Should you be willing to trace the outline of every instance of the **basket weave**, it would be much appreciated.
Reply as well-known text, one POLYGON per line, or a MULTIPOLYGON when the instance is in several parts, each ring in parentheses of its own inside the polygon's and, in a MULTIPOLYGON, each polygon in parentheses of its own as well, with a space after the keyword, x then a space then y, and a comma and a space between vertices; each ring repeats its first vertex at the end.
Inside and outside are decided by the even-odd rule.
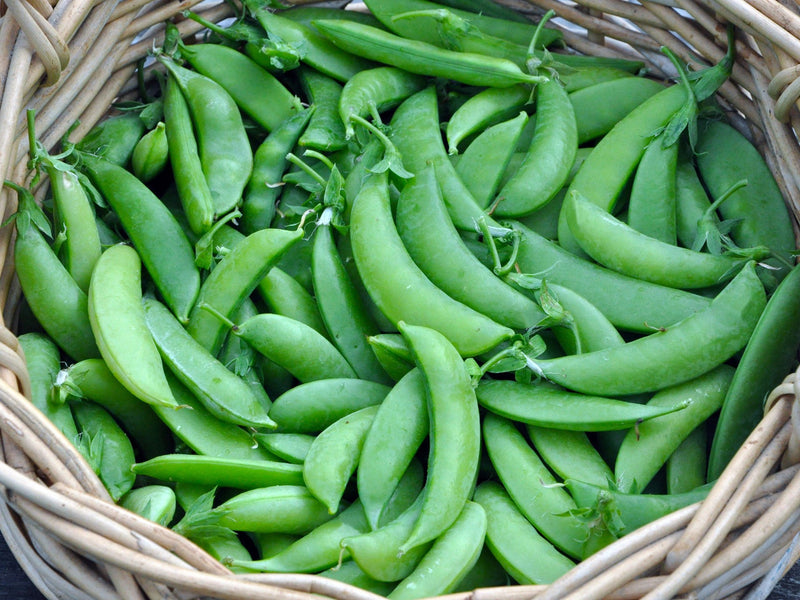
MULTIPOLYGON (((49 598, 121 600, 205 598, 307 600, 312 598, 373 599, 377 596, 323 577, 290 574, 235 575, 186 539, 115 506, 83 458, 28 401, 30 382, 12 326, 20 295, 13 264, 13 227, 0 227, 0 308, 0 429, 2 444, 0 479, 6 502, 0 502, 0 531, 34 584, 49 598)), ((792 372, 770 396, 765 417, 730 464, 705 501, 679 511, 637 531, 592 556, 550 586, 511 586, 451 595, 447 598, 503 599, 608 598, 764 598, 800 555, 800 543, 792 543, 800 529, 800 377, 792 372)), ((683 60, 697 66, 715 63, 724 55, 726 22, 738 26, 738 58, 731 80, 720 89, 720 102, 764 154, 796 219, 800 214, 800 113, 795 109, 800 92, 800 11, 793 0, 674 0, 635 3, 625 0, 504 0, 498 3, 537 17, 552 8, 560 18, 550 23, 563 28, 566 43, 577 52, 644 59, 653 74, 666 78, 676 75, 659 49, 667 45, 683 60)), ((46 147, 54 147, 76 120, 81 122, 72 139, 81 136, 106 114, 112 101, 135 88, 135 65, 162 36, 164 22, 200 0, 57 0, 1 0, 0 5, 0 175, 24 184, 28 146, 24 122, 25 108, 37 110, 37 134, 46 147)), ((205 0, 202 14, 216 22, 230 14, 230 7, 220 0, 205 0)), ((16 210, 16 196, 0 189, 0 212, 4 219, 16 210)), ((188 35, 200 27, 193 21, 179 20, 179 28, 188 35)))

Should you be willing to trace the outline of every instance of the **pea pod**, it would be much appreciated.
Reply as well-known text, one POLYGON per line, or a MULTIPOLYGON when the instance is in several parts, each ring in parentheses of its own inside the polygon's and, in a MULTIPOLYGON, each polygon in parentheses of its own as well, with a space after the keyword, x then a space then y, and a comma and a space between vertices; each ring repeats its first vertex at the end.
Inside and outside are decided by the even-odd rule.
POLYGON ((175 494, 171 487, 160 485, 148 485, 128 491, 119 501, 119 505, 153 522, 165 527, 169 526, 174 517, 177 505, 175 494))
POLYGON ((371 348, 382 367, 396 383, 414 367, 413 359, 408 351, 407 346, 399 334, 377 334, 367 338, 371 348))
POLYGON ((680 244, 688 248, 693 248, 699 235, 698 226, 702 219, 707 216, 716 228, 721 224, 716 211, 709 212, 711 202, 691 158, 683 156, 679 156, 676 172, 676 235, 680 244))
POLYGON ((258 443, 270 452, 281 459, 289 463, 301 465, 304 461, 310 447, 313 442, 314 436, 309 434, 276 432, 271 432, 267 433, 258 433, 254 436, 258 443))
POLYGON ((131 159, 132 170, 137 177, 144 182, 148 182, 163 172, 169 161, 168 141, 164 122, 158 122, 155 127, 144 135, 135 146, 131 159))
POLYGON ((319 576, 325 577, 348 584, 369 592, 384 596, 390 592, 393 587, 393 582, 381 582, 374 579, 365 573, 355 561, 351 560, 345 560, 340 564, 318 573, 319 576))
POLYGON ((599 486, 605 486, 614 480, 614 474, 583 431, 568 431, 528 425, 527 432, 534 448, 551 470, 563 480, 571 478, 589 482, 599 486))
POLYGON ((707 482, 706 476, 708 464, 708 423, 703 423, 689 434, 668 458, 666 465, 667 493, 674 494, 687 492, 703 485, 707 482))
POLYGON ((75 145, 76 150, 101 156, 106 160, 121 167, 128 167, 134 148, 145 131, 145 123, 136 112, 125 112, 105 119, 96 125, 84 136, 75 145))

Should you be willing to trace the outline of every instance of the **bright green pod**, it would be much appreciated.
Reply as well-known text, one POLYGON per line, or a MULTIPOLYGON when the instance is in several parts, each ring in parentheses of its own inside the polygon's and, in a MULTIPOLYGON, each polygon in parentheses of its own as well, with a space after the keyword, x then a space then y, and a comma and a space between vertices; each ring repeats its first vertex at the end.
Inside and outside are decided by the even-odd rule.
POLYGON ((268 433, 256 433, 254 436, 258 443, 270 452, 281 459, 291 464, 302 465, 314 439, 314 435, 298 433, 270 432, 268 433))
POLYGON ((148 485, 131 490, 119 499, 119 505, 147 519, 164 527, 168 527, 174 517, 177 505, 175 493, 170 487, 162 485, 148 485))
POLYGON ((562 430, 528 425, 526 429, 534 448, 551 470, 563 480, 570 478, 581 480, 601 486, 607 485, 615 479, 613 472, 594 447, 585 432, 579 431, 562 430))
POLYGON ((148 182, 163 172, 169 162, 169 154, 165 123, 160 121, 153 129, 145 134, 135 146, 131 159, 132 172, 143 182, 148 182))

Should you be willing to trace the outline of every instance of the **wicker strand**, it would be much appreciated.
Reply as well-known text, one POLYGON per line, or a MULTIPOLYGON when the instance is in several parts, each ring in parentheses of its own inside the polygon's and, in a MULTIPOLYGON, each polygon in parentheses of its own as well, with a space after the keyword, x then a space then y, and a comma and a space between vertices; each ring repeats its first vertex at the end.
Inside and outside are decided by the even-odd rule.
POLYGON ((41 85, 46 86, 54 85, 60 78, 62 70, 65 65, 63 58, 48 37, 42 30, 41 23, 43 19, 37 12, 28 10, 21 0, 6 0, 6 5, 10 13, 24 32, 27 39, 32 46, 44 65, 47 77, 41 85), (32 15, 39 15, 38 19, 32 15))

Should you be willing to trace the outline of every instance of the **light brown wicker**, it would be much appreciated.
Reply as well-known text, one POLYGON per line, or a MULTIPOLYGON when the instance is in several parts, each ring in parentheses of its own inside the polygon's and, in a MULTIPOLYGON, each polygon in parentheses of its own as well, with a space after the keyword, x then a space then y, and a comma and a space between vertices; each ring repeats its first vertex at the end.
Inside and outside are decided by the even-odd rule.
MULTIPOLYGON (((211 598, 305 600, 315 597, 366 600, 377 596, 330 580, 309 575, 235 575, 184 538, 115 506, 85 461, 27 400, 29 381, 13 328, 20 292, 14 273, 12 227, 0 228, 0 304, 3 316, 0 337, 0 423, 2 438, 0 531, 32 581, 48 598, 115 600, 211 598)), ((685 508, 635 532, 591 557, 549 586, 518 586, 479 590, 447 598, 558 599, 764 598, 800 555, 795 538, 800 530, 800 377, 793 373, 771 394, 764 419, 748 439, 704 502, 685 508)), ((668 46, 682 59, 695 65, 715 63, 724 53, 726 22, 738 26, 738 58, 732 79, 720 90, 720 99, 742 130, 757 144, 777 178, 793 215, 800 216, 800 113, 795 109, 800 92, 800 10, 792 0, 670 0, 633 2, 626 0, 501 0, 502 4, 534 16, 553 8, 569 46, 578 52, 644 58, 654 74, 667 78, 675 74, 658 48, 668 46)), ((0 7, 0 175, 25 183, 27 143, 23 113, 28 106, 37 110, 37 134, 47 147, 54 146, 78 118, 81 124, 72 136, 80 136, 106 114, 112 101, 133 88, 135 65, 162 36, 162 24, 199 0, 1 0, 0 7)), ((201 6, 206 18, 218 21, 230 14, 230 7, 220 0, 207 0, 201 6)), ((15 211, 16 196, 1 190, 0 212, 4 218, 15 211)), ((187 35, 198 27, 193 21, 176 19, 187 35)))

